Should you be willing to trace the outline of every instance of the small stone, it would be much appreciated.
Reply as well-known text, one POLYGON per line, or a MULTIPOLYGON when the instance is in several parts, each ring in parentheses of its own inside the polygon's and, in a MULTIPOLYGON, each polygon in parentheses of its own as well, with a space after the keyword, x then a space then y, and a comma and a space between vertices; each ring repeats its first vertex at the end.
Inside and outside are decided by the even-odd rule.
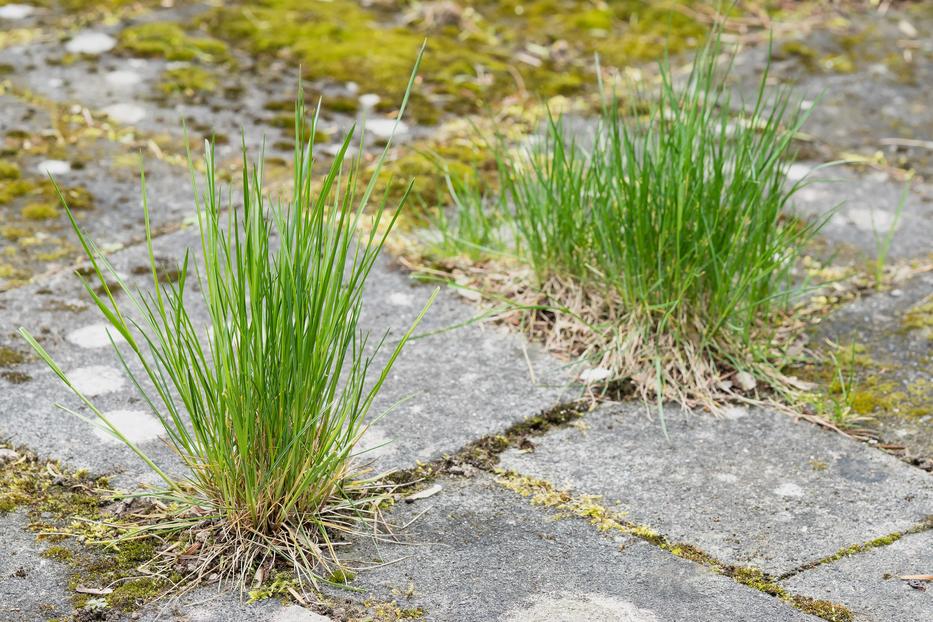
POLYGON ((127 124, 134 124, 145 118, 146 114, 145 109, 138 105, 130 103, 116 103, 106 107, 102 110, 109 118, 118 123, 127 124))
POLYGON ((39 163, 37 168, 41 175, 52 175, 52 176, 68 174, 71 170, 71 166, 69 162, 60 160, 46 160, 39 163))
POLYGON ((367 120, 365 128, 366 132, 379 139, 387 140, 395 136, 400 136, 408 133, 409 129, 408 125, 402 121, 397 122, 392 119, 376 118, 378 119, 367 120))
POLYGON ((91 397, 119 391, 125 384, 123 376, 117 368, 103 365, 93 365, 78 368, 68 373, 67 376, 74 386, 86 396, 91 397))
POLYGON ((368 93, 360 96, 359 101, 360 105, 365 109, 373 109, 381 100, 380 96, 372 93, 368 93))
POLYGON ((132 86, 141 82, 142 78, 139 74, 133 71, 125 70, 117 70, 108 73, 105 75, 105 79, 110 85, 121 87, 132 86))
POLYGON ((742 391, 747 392, 753 391, 757 387, 757 382, 753 375, 744 371, 740 371, 735 374, 734 379, 736 384, 742 391))
MULTIPOLYGON (((157 439, 164 431, 162 424, 158 419, 141 411, 133 410, 115 410, 103 414, 131 443, 138 444, 157 439)), ((122 444, 122 441, 105 429, 95 427, 95 435, 107 444, 122 444)))
POLYGON ((30 16, 34 13, 34 7, 22 4, 8 4, 0 7, 0 19, 13 20, 20 20, 30 16))
POLYGON ((0 465, 6 464, 18 460, 20 456, 17 452, 11 449, 7 448, 0 448, 0 465))
POLYGON ((78 34, 69 41, 65 47, 67 51, 76 54, 98 55, 112 49, 116 45, 116 40, 112 37, 104 33, 87 31, 78 34))
POLYGON ((73 331, 65 337, 70 342, 81 347, 90 349, 106 347, 111 344, 110 337, 113 337, 114 342, 119 343, 126 340, 110 325, 103 323, 96 323, 73 331))

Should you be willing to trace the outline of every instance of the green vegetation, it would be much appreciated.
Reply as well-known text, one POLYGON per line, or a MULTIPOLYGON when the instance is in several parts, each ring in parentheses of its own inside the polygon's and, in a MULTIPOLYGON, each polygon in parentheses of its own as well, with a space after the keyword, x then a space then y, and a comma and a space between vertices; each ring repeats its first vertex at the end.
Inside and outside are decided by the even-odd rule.
POLYGON ((662 64, 658 99, 642 116, 643 102, 630 106, 631 116, 623 117, 617 99, 607 96, 590 144, 571 136, 561 117, 551 117, 544 139, 511 151, 501 143, 498 149, 498 196, 490 197, 451 176, 455 214, 440 223, 444 249, 500 261, 474 283, 479 290, 492 288, 491 299, 506 298, 523 313, 522 326, 559 350, 586 358, 593 366, 610 370, 610 380, 633 380, 642 396, 714 408, 720 400, 752 395, 759 382, 783 392, 791 388, 781 373, 787 336, 776 332, 794 290, 788 277, 799 251, 820 226, 786 221, 781 210, 802 183, 788 187, 784 179, 791 141, 807 116, 787 91, 768 92, 764 73, 755 101, 735 107, 725 83, 729 67, 719 68, 720 41, 717 33, 698 54, 686 83, 675 87, 669 66, 662 64), (507 259, 509 255, 531 268, 528 278, 507 259))
POLYGON ((223 62, 230 59, 228 47, 224 42, 208 37, 201 36, 197 37, 188 35, 182 27, 177 24, 169 22, 150 22, 126 28, 121 32, 119 42, 121 48, 136 55, 160 57, 170 61, 198 61, 210 63, 223 62))
POLYGON ((546 97, 584 93, 591 83, 591 56, 598 51, 608 65, 621 68, 648 59, 657 59, 666 48, 672 54, 691 48, 701 40, 707 28, 688 10, 704 3, 681 0, 654 2, 643 0, 597 3, 587 0, 471 0, 456 3, 380 2, 367 9, 354 0, 307 2, 300 0, 266 0, 247 7, 234 2, 214 9, 197 19, 212 35, 255 54, 289 58, 302 65, 306 78, 355 82, 368 91, 381 95, 384 102, 397 102, 401 91, 394 77, 406 69, 411 52, 427 37, 429 44, 424 73, 424 96, 412 100, 413 117, 423 123, 435 123, 443 112, 460 114, 481 111, 507 98, 530 93, 546 97), (407 23, 399 25, 399 13, 406 15, 407 23))
MULTIPOLYGON (((154 250, 143 176, 143 206, 152 288, 146 293, 130 288, 97 246, 85 236, 69 208, 67 214, 90 263, 92 283, 85 280, 85 289, 122 343, 113 350, 153 414, 162 422, 168 443, 192 470, 182 482, 169 476, 82 393, 25 328, 19 332, 93 414, 89 416, 61 407, 121 440, 164 481, 164 488, 151 494, 162 502, 126 536, 169 535, 192 546, 198 561, 188 565, 189 581, 214 573, 246 585, 252 584, 258 568, 280 567, 291 571, 302 586, 330 576, 340 565, 332 544, 334 535, 355 530, 358 521, 371 519, 381 493, 354 470, 354 448, 366 429, 371 404, 415 326, 398 336, 380 371, 372 373, 375 353, 358 329, 364 284, 399 213, 383 202, 373 211, 367 209, 380 169, 365 185, 361 184, 362 155, 345 165, 352 138, 351 130, 317 190, 312 190, 312 142, 295 144, 292 195, 287 201, 265 196, 262 161, 250 168, 244 146, 242 175, 243 207, 222 218, 213 147, 206 147, 204 184, 196 201, 203 267, 197 273, 204 306, 210 317, 210 332, 192 317, 186 289, 190 275, 187 255, 172 282, 161 279, 154 250), (144 380, 132 372, 126 355, 136 358, 154 392, 143 390, 144 380)), ((299 95, 295 117, 296 136, 304 135, 304 99, 299 95)), ((317 114, 310 120, 310 136, 316 134, 317 114)))

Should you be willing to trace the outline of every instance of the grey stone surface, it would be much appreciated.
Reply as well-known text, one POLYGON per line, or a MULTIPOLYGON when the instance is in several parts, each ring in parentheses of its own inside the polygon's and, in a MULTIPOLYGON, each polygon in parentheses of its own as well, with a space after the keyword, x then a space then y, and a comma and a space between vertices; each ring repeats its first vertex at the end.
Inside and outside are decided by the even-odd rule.
MULTIPOLYGON (((378 470, 406 467, 453 452, 475 438, 497 432, 558 402, 565 395, 563 366, 515 334, 473 324, 450 332, 442 330, 466 322, 478 312, 451 292, 442 292, 418 332, 442 331, 411 342, 397 362, 371 412, 376 415, 404 399, 391 413, 374 424, 364 442, 362 461, 374 461, 378 470), (533 366, 537 385, 532 383, 528 365, 533 366)), ((54 401, 82 408, 63 385, 33 356, 30 361, 2 371, 19 373, 17 384, 1 374, 0 409, 0 434, 76 467, 87 466, 101 473, 124 469, 128 478, 143 476, 143 466, 128 449, 119 445, 102 443, 87 424, 53 408, 54 401)), ((89 366, 106 365, 118 370, 119 364, 105 339, 101 348, 84 348, 68 340, 74 331, 102 322, 98 311, 91 308, 77 278, 62 272, 49 279, 1 294, 0 343, 28 354, 28 346, 14 333, 20 325, 27 327, 67 371, 89 366)), ((374 341, 390 330, 387 345, 376 361, 384 360, 395 340, 409 326, 429 297, 432 287, 415 284, 387 260, 378 263, 369 281, 361 329, 371 331, 374 341)), ((94 398, 103 411, 146 410, 128 380, 120 389, 94 398)), ((146 286, 147 276, 133 273, 145 265, 145 248, 137 245, 113 255, 114 265, 135 283, 146 286)), ((158 238, 156 254, 178 261, 186 248, 197 245, 195 232, 187 230, 158 238)), ((170 464, 174 461, 170 451, 154 440, 144 443, 144 448, 170 464)), ((195 311, 207 326, 203 311, 195 311)))
POLYGON ((905 324, 905 319, 911 310, 930 301, 933 294, 933 273, 919 275, 891 290, 868 295, 838 309, 816 327, 814 343, 818 344, 826 340, 845 346, 855 345, 860 351, 856 357, 854 390, 866 392, 881 404, 871 414, 874 419, 863 424, 878 434, 881 441, 890 444, 904 445, 912 458, 929 470, 933 469, 933 380, 930 373, 933 368, 933 340, 930 328, 914 327, 905 324))
POLYGON ((857 620, 875 622, 927 622, 933 618, 933 590, 930 583, 918 582, 914 588, 906 581, 898 580, 898 576, 931 574, 933 566, 933 531, 906 536, 890 545, 853 556, 802 573, 782 583, 792 591, 819 599, 827 599, 844 604, 856 614, 857 620))
POLYGON ((41 622, 70 612, 70 604, 66 590, 68 569, 64 564, 40 556, 46 546, 37 542, 35 534, 27 529, 28 519, 23 513, 13 512, 0 516, 0 595, 0 620, 22 622, 41 622))
POLYGON ((888 173, 881 171, 859 171, 843 165, 819 169, 814 161, 793 164, 789 171, 793 181, 807 173, 806 185, 795 194, 792 202, 798 213, 813 220, 818 220, 833 212, 819 234, 834 244, 841 244, 853 247, 872 260, 876 257, 881 242, 893 229, 893 236, 888 256, 890 260, 910 258, 924 258, 933 251, 933 186, 915 181, 908 184, 909 191, 899 218, 897 214, 906 183, 891 178, 888 173))
POLYGON ((365 546, 359 553, 360 562, 400 560, 360 574, 354 585, 369 590, 362 598, 380 601, 396 601, 400 608, 424 608, 426 619, 436 622, 515 622, 535 620, 611 622, 656 622, 681 620, 726 621, 768 621, 813 619, 777 600, 629 536, 605 536, 579 518, 559 518, 550 510, 533 507, 530 502, 483 475, 469 480, 441 479, 442 491, 426 500, 399 505, 387 518, 400 525, 424 511, 423 515, 408 530, 412 544, 382 544, 375 551, 365 546))
POLYGON ((579 493, 600 495, 626 513, 631 521, 649 525, 672 540, 696 545, 722 562, 753 567, 778 575, 850 545, 914 526, 933 511, 933 477, 869 447, 784 415, 761 410, 734 409, 722 418, 668 410, 665 419, 671 442, 667 442, 657 424, 646 421, 643 406, 605 407, 584 419, 584 425, 555 431, 536 441, 532 454, 510 450, 502 456, 503 467, 569 487, 579 493))
MULTIPOLYGON (((871 161, 879 151, 890 165, 917 170, 927 178, 933 173, 933 152, 923 142, 933 140, 933 109, 929 104, 929 85, 933 79, 933 45, 928 35, 933 24, 933 18, 926 3, 907 3, 884 10, 848 13, 830 27, 818 21, 800 25, 775 40, 771 82, 793 86, 797 94, 814 107, 804 131, 815 139, 801 145, 808 156, 819 155, 819 159, 830 161, 853 152, 871 161), (907 139, 908 143, 890 144, 886 139, 907 139), (901 22, 907 22, 915 31, 908 35, 901 22), (797 49, 784 47, 786 42, 798 43, 797 49)), ((751 97, 765 63, 766 47, 748 48, 739 56, 735 75, 745 86, 746 99, 751 97)))

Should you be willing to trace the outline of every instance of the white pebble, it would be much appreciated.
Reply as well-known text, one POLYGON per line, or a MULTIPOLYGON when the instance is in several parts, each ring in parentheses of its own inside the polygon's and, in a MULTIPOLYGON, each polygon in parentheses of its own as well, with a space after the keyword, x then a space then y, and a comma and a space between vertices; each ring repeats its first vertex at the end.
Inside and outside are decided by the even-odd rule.
MULTIPOLYGON (((136 444, 142 443, 156 439, 164 432, 164 428, 158 419, 142 411, 134 410, 117 410, 104 413, 105 417, 129 440, 136 444)), ((107 429, 95 428, 95 435, 104 442, 110 444, 122 444, 121 440, 112 435, 107 429)))
POLYGON ((105 80, 111 85, 120 87, 131 86, 139 83, 142 79, 140 75, 134 71, 124 70, 117 70, 107 73, 105 76, 105 80))
POLYGON ((119 370, 111 366, 99 365, 76 368, 67 374, 70 381, 80 392, 89 397, 97 396, 118 391, 124 386, 125 382, 123 376, 119 370))
POLYGON ((365 132, 374 136, 380 139, 387 140, 393 136, 400 136, 406 134, 409 130, 408 126, 403 122, 399 121, 396 128, 396 121, 391 119, 378 118, 366 121, 365 132))
POLYGON ((134 124, 146 117, 146 113, 145 109, 138 105, 130 103, 116 103, 106 107, 102 110, 109 118, 118 123, 127 124, 134 124))
POLYGON ((388 299, 389 303, 395 306, 409 306, 411 303, 411 297, 405 293, 395 292, 390 295, 388 299))
POLYGON ((123 337, 110 325, 103 323, 96 323, 76 330, 68 334, 66 339, 70 342, 81 347, 90 349, 106 347, 111 344, 108 335, 113 337, 114 342, 119 343, 124 341, 123 337))
POLYGON ((71 170, 71 166, 69 162, 60 160, 47 160, 40 162, 37 168, 40 174, 45 175, 61 175, 68 174, 71 170))
POLYGON ((65 45, 66 51, 76 54, 98 55, 104 52, 111 50, 116 44, 116 40, 112 37, 104 33, 90 31, 86 31, 78 34, 65 45))
POLYGON ((360 96, 359 98, 359 102, 362 107, 366 109, 371 109, 375 107, 381 100, 380 96, 372 93, 368 93, 360 96))
POLYGON ((34 10, 33 6, 21 4, 7 4, 7 5, 0 7, 0 19, 15 20, 23 19, 33 14, 34 10))

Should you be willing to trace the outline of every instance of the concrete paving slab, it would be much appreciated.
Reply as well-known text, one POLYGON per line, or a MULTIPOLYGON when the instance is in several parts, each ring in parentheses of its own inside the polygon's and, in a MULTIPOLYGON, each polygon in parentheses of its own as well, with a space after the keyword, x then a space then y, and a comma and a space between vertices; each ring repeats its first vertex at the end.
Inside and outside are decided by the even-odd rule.
POLYGON ((528 501, 500 486, 485 474, 470 480, 441 479, 442 491, 425 500, 398 505, 387 518, 400 524, 427 510, 409 529, 410 544, 384 544, 375 549, 363 547, 357 554, 362 562, 401 560, 360 574, 354 585, 368 590, 362 600, 394 601, 401 610, 423 610, 426 619, 438 622, 521 622, 534 620, 659 622, 663 620, 746 621, 810 620, 815 619, 777 600, 629 536, 606 537, 582 520, 558 517, 553 511, 531 506, 528 501))
POLYGON ((909 189, 903 209, 898 213, 906 183, 894 179, 885 171, 857 170, 850 166, 835 166, 817 170, 816 162, 798 162, 789 168, 790 181, 796 181, 806 175, 807 185, 798 191, 791 202, 798 213, 816 221, 832 213, 819 235, 831 242, 854 248, 872 260, 877 256, 879 243, 893 230, 893 235, 888 256, 890 260, 927 257, 933 250, 933 186, 915 181, 906 185, 909 189))
POLYGON ((779 413, 735 408, 722 418, 668 410, 665 416, 671 442, 666 441, 657 423, 647 421, 643 407, 634 404, 602 408, 583 420, 583 425, 555 431, 535 441, 535 450, 529 454, 510 449, 501 458, 502 467, 573 489, 576 493, 602 495, 608 504, 616 504, 633 522, 646 524, 671 540, 695 545, 722 562, 758 568, 776 576, 843 548, 913 526, 933 512, 933 477, 871 448, 779 413))
MULTIPOLYGON (((933 109, 929 106, 927 85, 933 81, 933 44, 927 34, 933 26, 933 17, 922 2, 897 6, 885 11, 848 12, 834 23, 820 23, 815 27, 803 27, 784 33, 773 43, 774 56, 770 72, 772 82, 791 86, 808 105, 816 104, 803 131, 817 139, 800 145, 812 158, 815 153, 825 160, 844 159, 854 154, 866 160, 918 171, 928 179, 933 172, 933 152, 929 148, 933 123, 933 109)), ((744 86, 746 99, 752 97, 766 59, 766 47, 746 49, 738 58, 734 75, 744 86)))
MULTIPOLYGON (((369 450, 360 460, 373 461, 379 470, 407 467, 456 451, 473 439, 502 430, 559 402, 565 394, 563 365, 511 332, 470 324, 457 330, 443 331, 411 342, 396 364, 372 411, 375 416, 403 399, 403 403, 373 426, 363 444, 369 450)), ((125 469, 126 477, 141 477, 144 472, 128 448, 103 442, 88 425, 52 407, 56 400, 80 408, 64 386, 28 351, 28 346, 14 333, 20 325, 28 327, 68 372, 76 371, 82 380, 92 373, 99 380, 97 403, 104 412, 116 412, 141 431, 151 430, 140 417, 147 417, 144 406, 129 382, 113 383, 122 375, 96 310, 92 310, 76 277, 62 273, 38 283, 0 294, 0 343, 26 359, 3 368, 0 377, 0 433, 45 455, 55 456, 75 468, 85 466, 102 473, 125 469), (96 368, 103 365, 112 368, 105 374, 96 368)), ((433 288, 416 284, 387 260, 378 263, 369 282, 361 329, 371 331, 375 342, 387 329, 391 333, 377 363, 386 357, 393 342, 419 313, 433 288)), ((455 294, 443 291, 419 330, 427 334, 467 322, 478 312, 455 294)), ((134 282, 145 286, 145 248, 136 246, 113 255, 114 266, 134 282)), ((197 245, 197 234, 189 229, 156 239, 155 254, 178 262, 186 248, 197 245)), ((174 462, 171 452, 150 435, 143 438, 145 449, 170 464, 174 462)), ((202 309, 195 311, 197 320, 208 326, 202 309)))
POLYGON ((868 622, 926 622, 933 619, 933 586, 925 582, 910 583, 896 578, 900 576, 930 574, 933 567, 933 532, 929 531, 906 536, 887 546, 870 550, 802 573, 781 583, 791 590, 815 598, 832 600, 846 605, 855 613, 857 620, 868 622))
POLYGON ((63 564, 41 556, 45 546, 37 541, 34 533, 27 529, 28 519, 24 513, 14 512, 0 515, 0 613, 0 619, 21 622, 43 622, 70 612, 71 608, 66 588, 69 568, 63 564))
POLYGON ((933 382, 931 375, 933 363, 933 274, 921 274, 889 291, 873 293, 839 308, 815 328, 813 343, 818 346, 827 339, 844 347, 843 352, 836 354, 843 364, 844 373, 852 375, 853 407, 858 414, 873 417, 861 424, 878 434, 880 441, 888 445, 903 445, 910 458, 927 470, 933 470, 933 382))

